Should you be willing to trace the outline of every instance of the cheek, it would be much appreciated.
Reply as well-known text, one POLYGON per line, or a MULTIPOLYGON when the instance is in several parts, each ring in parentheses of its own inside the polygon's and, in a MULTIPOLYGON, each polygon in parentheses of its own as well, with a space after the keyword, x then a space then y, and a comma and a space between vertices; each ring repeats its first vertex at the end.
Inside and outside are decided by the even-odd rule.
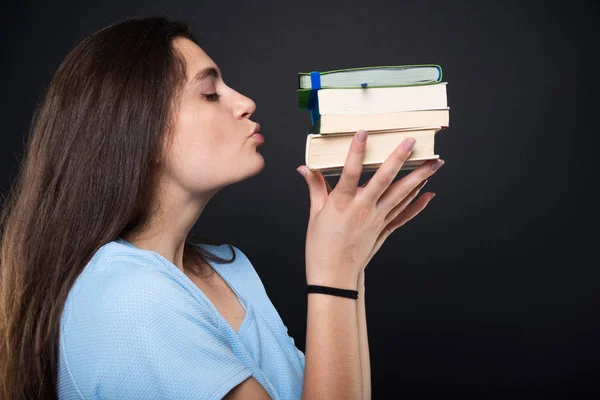
POLYGON ((173 143, 167 157, 168 161, 168 167, 172 176, 185 186, 198 186, 198 183, 209 184, 208 179, 215 176, 215 170, 222 171, 227 169, 231 159, 235 156, 235 144, 227 142, 233 139, 234 135, 227 135, 226 119, 217 113, 210 110, 203 111, 200 119, 199 112, 195 113, 187 112, 181 114, 174 133, 173 143))
POLYGON ((226 125, 229 121, 224 114, 217 111, 219 110, 206 107, 201 111, 187 112, 183 114, 179 124, 175 133, 175 138, 177 142, 177 152, 182 159, 189 163, 195 163, 212 160, 228 156, 228 152, 232 151, 234 143, 230 143, 236 138, 232 135, 227 133, 230 128, 226 125))

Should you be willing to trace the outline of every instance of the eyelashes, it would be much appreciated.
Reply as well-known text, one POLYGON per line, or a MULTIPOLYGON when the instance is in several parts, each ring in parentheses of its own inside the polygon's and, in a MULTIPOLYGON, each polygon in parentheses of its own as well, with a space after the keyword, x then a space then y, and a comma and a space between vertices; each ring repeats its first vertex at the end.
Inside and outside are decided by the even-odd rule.
POLYGON ((210 94, 203 94, 203 95, 208 101, 213 102, 217 101, 219 99, 220 95, 216 93, 212 93, 210 94))

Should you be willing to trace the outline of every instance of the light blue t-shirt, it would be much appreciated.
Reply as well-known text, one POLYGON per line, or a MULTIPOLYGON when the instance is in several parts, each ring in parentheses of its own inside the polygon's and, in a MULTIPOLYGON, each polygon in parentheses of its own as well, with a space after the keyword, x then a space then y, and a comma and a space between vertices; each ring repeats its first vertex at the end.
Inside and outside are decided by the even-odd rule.
MULTIPOLYGON (((156 252, 137 248, 120 237, 101 247, 86 266, 69 292, 61 320, 59 355, 58 392, 61 399, 219 399, 251 375, 259 382, 273 399, 301 399, 305 362, 304 354, 298 349, 269 298, 259 277, 247 257, 235 246, 236 260, 228 265, 207 261, 230 286, 247 312, 237 333, 233 329, 199 288, 176 266, 156 252)), ((196 244, 225 259, 230 259, 232 255, 228 245, 196 244)))

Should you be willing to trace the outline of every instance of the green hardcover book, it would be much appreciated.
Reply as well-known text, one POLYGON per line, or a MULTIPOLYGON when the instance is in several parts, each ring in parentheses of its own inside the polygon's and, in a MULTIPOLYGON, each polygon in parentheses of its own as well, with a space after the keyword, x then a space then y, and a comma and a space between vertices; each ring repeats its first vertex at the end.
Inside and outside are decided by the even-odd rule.
MULTIPOLYGON (((422 64, 420 65, 376 66, 343 69, 318 72, 319 89, 330 89, 341 88, 345 89, 354 88, 368 88, 425 85, 430 84, 435 84, 441 82, 442 76, 442 68, 436 64, 422 64)), ((298 78, 297 100, 299 109, 306 109, 309 104, 312 88, 313 90, 311 72, 299 72, 298 78)))

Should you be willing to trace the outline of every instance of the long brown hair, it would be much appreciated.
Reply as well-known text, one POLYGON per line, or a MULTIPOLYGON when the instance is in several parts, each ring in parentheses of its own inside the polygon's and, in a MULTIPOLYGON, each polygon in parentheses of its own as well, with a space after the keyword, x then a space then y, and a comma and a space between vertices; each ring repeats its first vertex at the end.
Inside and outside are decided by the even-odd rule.
MULTIPOLYGON (((185 63, 173 46, 174 38, 181 37, 197 42, 187 24, 160 18, 137 18, 123 21, 101 29, 79 43, 66 57, 54 75, 33 115, 28 141, 18 175, 7 196, 0 218, 0 399, 57 398, 58 336, 62 311, 70 288, 96 251, 105 244, 128 232, 144 228, 155 209, 151 200, 163 162, 162 143, 170 144, 178 94, 185 80, 185 63)), ((192 244, 187 238, 184 251, 184 262, 195 274, 202 274, 202 261, 209 259, 221 263, 235 261, 235 253, 229 244, 233 257, 228 261, 192 244)))

